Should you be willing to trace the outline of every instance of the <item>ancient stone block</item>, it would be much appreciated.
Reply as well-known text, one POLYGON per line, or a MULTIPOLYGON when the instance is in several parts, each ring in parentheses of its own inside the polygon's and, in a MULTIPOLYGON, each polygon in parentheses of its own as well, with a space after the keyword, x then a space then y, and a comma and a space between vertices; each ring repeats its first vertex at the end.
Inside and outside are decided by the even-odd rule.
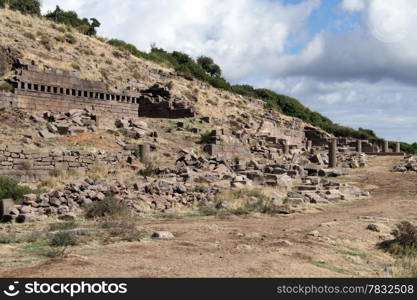
POLYGON ((6 215, 10 214, 15 205, 13 200, 11 199, 3 199, 1 200, 0 201, 0 218, 1 218, 6 215))

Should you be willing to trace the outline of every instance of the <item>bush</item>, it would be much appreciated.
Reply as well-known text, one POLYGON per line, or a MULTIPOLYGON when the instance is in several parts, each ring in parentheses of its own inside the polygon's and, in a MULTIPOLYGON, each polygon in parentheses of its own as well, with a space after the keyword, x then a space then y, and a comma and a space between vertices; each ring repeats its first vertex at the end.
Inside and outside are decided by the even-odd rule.
POLYGON ((0 0, 0 8, 5 8, 5 0, 0 0))
POLYGON ((55 234, 51 237, 49 241, 49 245, 53 247, 63 247, 74 246, 78 244, 80 244, 75 233, 64 231, 62 231, 55 234))
POLYGON ((133 220, 127 219, 129 220, 125 220, 118 222, 110 221, 106 221, 101 224, 101 228, 106 230, 108 236, 107 240, 110 238, 118 238, 119 240, 131 242, 135 241, 139 241, 145 234, 137 230, 136 224, 133 220))
POLYGON ((113 51, 112 53, 114 57, 118 58, 122 58, 123 57, 122 53, 121 53, 118 51, 113 51))
POLYGON ((205 56, 200 56, 197 60, 197 62, 210 76, 215 77, 220 77, 222 73, 222 71, 219 65, 215 64, 212 58, 205 56))
POLYGON ((74 27, 80 32, 86 35, 92 36, 96 34, 96 28, 100 27, 100 23, 97 19, 93 18, 89 20, 86 18, 81 19, 75 11, 67 11, 63 10, 57 5, 54 11, 49 11, 44 17, 48 19, 57 23, 62 23, 68 26, 74 27))
POLYGON ((76 39, 72 34, 68 33, 65 36, 65 41, 71 44, 75 44, 77 40, 76 39))
POLYGON ((45 46, 49 46, 50 40, 47 36, 43 35, 42 34, 40 41, 41 44, 45 46))
POLYGON ((34 190, 28 187, 22 186, 20 186, 18 182, 10 178, 6 177, 0 176, 0 199, 5 199, 10 198, 14 200, 19 204, 21 200, 22 200, 24 195, 29 194, 39 194, 43 191, 39 190, 34 190))
POLYGON ((9 92, 13 90, 13 86, 7 82, 3 82, 1 83, 0 84, 0 91, 9 92))
POLYGON ((91 219, 95 218, 110 217, 121 217, 129 215, 129 210, 127 206, 122 202, 117 200, 112 197, 108 197, 101 201, 97 201, 90 205, 86 210, 85 217, 91 219))
POLYGON ((211 131, 207 131, 203 133, 202 132, 200 139, 198 143, 201 144, 210 144, 212 141, 212 136, 211 131))
POLYGON ((30 32, 26 32, 22 35, 25 37, 32 40, 35 40, 35 36, 31 33, 30 32))
POLYGON ((404 221, 397 225, 397 229, 393 230, 392 233, 394 236, 393 240, 384 241, 379 244, 380 248, 384 249, 389 252, 396 255, 403 256, 413 256, 417 255, 417 227, 410 223, 404 221))
POLYGON ((41 5, 40 1, 36 0, 9 0, 9 5, 10 9, 15 10, 17 10, 24 14, 36 15, 40 16, 41 14, 41 5))

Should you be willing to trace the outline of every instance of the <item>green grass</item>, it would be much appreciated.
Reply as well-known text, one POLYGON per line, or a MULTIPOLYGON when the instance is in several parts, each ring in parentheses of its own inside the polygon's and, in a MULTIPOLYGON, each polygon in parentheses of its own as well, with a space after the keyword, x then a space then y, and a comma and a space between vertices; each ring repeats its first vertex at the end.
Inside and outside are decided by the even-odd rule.
POLYGON ((40 240, 35 242, 24 245, 20 248, 25 254, 33 256, 40 258, 45 258, 47 257, 49 242, 47 239, 43 239, 45 240, 40 240))

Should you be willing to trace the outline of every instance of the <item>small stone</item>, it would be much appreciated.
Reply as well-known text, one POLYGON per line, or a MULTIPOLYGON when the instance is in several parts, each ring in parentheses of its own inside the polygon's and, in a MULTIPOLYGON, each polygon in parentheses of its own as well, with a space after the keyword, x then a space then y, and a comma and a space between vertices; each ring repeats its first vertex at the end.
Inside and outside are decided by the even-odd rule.
POLYGON ((37 200, 37 195, 33 194, 28 194, 23 196, 23 203, 28 204, 30 204, 32 202, 36 202, 37 200))
POLYGON ((308 236, 317 237, 321 236, 320 235, 319 231, 315 230, 316 231, 310 231, 312 232, 308 233, 308 236))
POLYGON ((15 205, 12 199, 2 199, 4 200, 0 200, 0 218, 6 215, 9 215, 10 213, 13 209, 15 205))
POLYGON ((27 223, 33 220, 33 217, 30 215, 20 214, 22 215, 17 216, 15 220, 17 224, 18 223, 27 223))
POLYGON ((368 230, 376 232, 380 232, 380 231, 379 227, 375 224, 369 224, 367 227, 368 230))
POLYGON ((166 240, 170 240, 175 239, 174 235, 170 232, 166 231, 160 231, 158 232, 154 232, 151 237, 154 239, 166 240))

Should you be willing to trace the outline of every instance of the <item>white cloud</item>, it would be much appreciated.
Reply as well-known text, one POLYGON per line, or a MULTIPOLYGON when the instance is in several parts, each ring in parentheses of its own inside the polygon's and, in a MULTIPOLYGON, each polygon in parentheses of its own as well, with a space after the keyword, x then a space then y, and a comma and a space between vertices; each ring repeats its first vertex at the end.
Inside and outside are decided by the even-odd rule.
POLYGON ((285 46, 289 36, 302 30, 311 12, 320 5, 320 0, 307 0, 295 5, 284 5, 281 1, 258 0, 225 0, 221 1, 213 0, 174 0, 166 1, 144 0, 139 1, 131 0, 108 0, 104 1, 88 0, 74 0, 70 1, 44 0, 45 10, 52 9, 56 3, 61 3, 64 9, 75 9, 83 15, 88 16, 96 16, 102 23, 99 33, 109 37, 117 37, 136 44, 139 48, 147 50, 153 41, 159 46, 168 50, 180 50, 195 56, 204 54, 211 56, 222 65, 228 78, 238 80, 259 69, 259 65, 268 65, 270 60, 284 53, 285 46))
POLYGON ((343 0, 341 4, 342 9, 343 9, 350 12, 355 12, 362 11, 365 7, 365 1, 367 0, 343 0))
POLYGON ((345 15, 338 20, 335 12, 335 24, 346 22, 345 16, 355 16, 359 13, 362 22, 356 26, 348 26, 352 30, 342 33, 320 32, 313 37, 308 34, 308 19, 312 12, 320 6, 321 0, 305 0, 295 4, 286 4, 282 1, 260 0, 139 0, 68 0, 43 0, 45 10, 53 9, 57 3, 64 9, 74 9, 84 17, 97 17, 102 23, 99 33, 107 37, 115 37, 135 44, 141 49, 148 50, 151 43, 168 50, 179 50, 195 56, 203 54, 211 56, 221 65, 227 78, 235 82, 248 82, 261 87, 271 88, 281 93, 296 97, 308 106, 330 117, 339 123, 354 127, 374 128, 380 135, 394 140, 401 139, 411 142, 416 140, 417 120, 415 116, 417 109, 417 46, 417 7, 414 0, 340 0, 339 10, 345 15), (286 54, 286 49, 295 40, 308 40, 298 55, 286 54))

